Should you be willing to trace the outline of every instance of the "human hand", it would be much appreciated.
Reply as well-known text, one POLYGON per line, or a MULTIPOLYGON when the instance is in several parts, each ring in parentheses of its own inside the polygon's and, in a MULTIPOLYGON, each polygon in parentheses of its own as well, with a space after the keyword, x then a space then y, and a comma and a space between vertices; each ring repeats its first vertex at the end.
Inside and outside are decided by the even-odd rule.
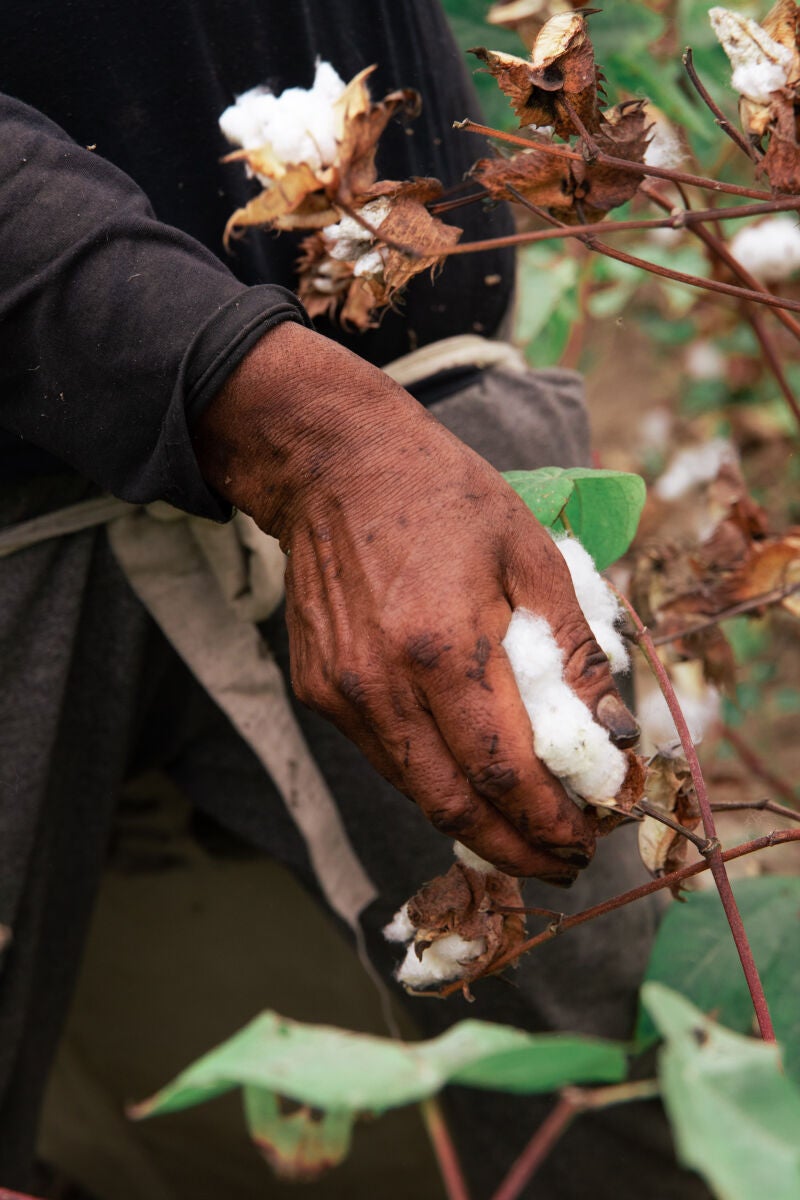
POLYGON ((266 335, 240 365, 199 422, 195 443, 203 472, 214 487, 278 538, 289 557, 286 582, 293 687, 299 698, 331 719, 393 784, 416 801, 434 825, 507 872, 569 883, 594 854, 594 821, 574 804, 534 754, 530 724, 502 644, 514 608, 526 607, 546 617, 565 655, 565 678, 613 736, 628 744, 637 727, 616 693, 607 663, 578 607, 564 559, 529 510, 491 467, 449 433, 387 376, 335 344, 296 324, 284 323, 266 335))

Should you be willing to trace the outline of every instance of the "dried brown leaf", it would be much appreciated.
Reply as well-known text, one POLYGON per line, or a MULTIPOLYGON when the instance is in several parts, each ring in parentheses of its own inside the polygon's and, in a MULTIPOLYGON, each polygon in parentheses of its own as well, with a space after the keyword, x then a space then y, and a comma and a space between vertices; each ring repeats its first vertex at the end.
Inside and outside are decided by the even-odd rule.
POLYGON ((578 12, 566 11, 551 17, 541 28, 533 45, 529 60, 479 47, 469 51, 482 60, 509 99, 521 125, 552 126, 558 135, 565 138, 582 133, 574 115, 590 133, 599 127, 598 80, 593 49, 584 18, 578 12))
MULTIPOLYGON (((700 823, 700 815, 688 765, 684 757, 657 754, 648 762, 645 794, 650 804, 659 809, 689 830, 694 831, 700 823)), ((639 849, 644 865, 656 876, 667 874, 679 868, 684 863, 689 843, 685 837, 653 817, 645 816, 639 827, 639 849)))

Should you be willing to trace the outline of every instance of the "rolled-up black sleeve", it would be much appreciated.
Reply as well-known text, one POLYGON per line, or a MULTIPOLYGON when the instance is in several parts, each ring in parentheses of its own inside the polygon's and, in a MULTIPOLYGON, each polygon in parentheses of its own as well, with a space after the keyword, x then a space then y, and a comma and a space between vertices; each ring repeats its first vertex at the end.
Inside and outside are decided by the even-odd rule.
POLYGON ((279 285, 244 286, 209 251, 180 231, 157 221, 144 194, 129 177, 95 154, 74 144, 56 125, 17 100, 0 97, 0 427, 44 450, 120 497, 140 504, 161 498, 192 513, 222 520, 227 506, 203 482, 192 450, 189 426, 251 346, 272 326, 287 319, 310 324, 296 297, 279 285))

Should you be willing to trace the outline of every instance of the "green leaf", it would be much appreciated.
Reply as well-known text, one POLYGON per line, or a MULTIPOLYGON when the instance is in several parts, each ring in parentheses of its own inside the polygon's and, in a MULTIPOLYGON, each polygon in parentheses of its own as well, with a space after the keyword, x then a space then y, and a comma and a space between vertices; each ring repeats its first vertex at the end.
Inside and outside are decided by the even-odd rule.
POLYGON ((567 468, 550 467, 532 471, 512 471, 503 476, 544 525, 557 531, 568 530, 577 537, 592 556, 598 569, 602 570, 617 560, 627 549, 634 536, 645 499, 645 485, 640 476, 624 472, 586 468, 567 468))
POLYGON ((362 1113, 375 1114, 432 1096, 448 1083, 520 1093, 547 1092, 573 1082, 618 1082, 626 1073, 624 1048, 615 1043, 577 1036, 533 1035, 505 1026, 472 1020, 461 1022, 439 1037, 426 1042, 407 1043, 289 1020, 267 1011, 227 1041, 198 1060, 154 1096, 129 1110, 136 1120, 189 1107, 240 1086, 244 1089, 246 1116, 255 1143, 279 1172, 294 1178, 308 1178, 339 1161, 347 1153, 353 1121, 362 1113), (286 1112, 286 1099, 301 1107, 286 1112))
MULTIPOLYGON (((671 906, 664 918, 647 967, 646 980, 670 984, 706 1012, 711 1012, 725 1025, 743 1033, 753 1029, 753 1009, 739 960, 717 892, 712 890, 688 894, 685 903, 671 906)), ((800 881, 798 877, 768 876, 737 881, 734 892, 752 945, 778 1038, 784 1044, 786 1071, 800 1084, 800 881)), ((637 1040, 644 1044, 654 1036, 654 1026, 642 1010, 637 1024, 637 1040)))
POLYGON ((701 1173, 720 1200, 794 1200, 800 1195, 800 1092, 782 1072, 779 1048, 717 1026, 680 995, 658 983, 647 983, 642 990, 643 1002, 666 1044, 659 1054, 659 1077, 663 1099, 675 1138, 679 1161, 701 1173))

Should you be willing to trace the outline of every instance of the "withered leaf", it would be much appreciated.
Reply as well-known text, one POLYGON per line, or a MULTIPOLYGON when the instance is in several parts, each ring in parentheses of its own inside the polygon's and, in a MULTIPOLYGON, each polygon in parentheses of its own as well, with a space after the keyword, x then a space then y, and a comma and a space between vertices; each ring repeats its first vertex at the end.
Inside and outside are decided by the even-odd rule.
MULTIPOLYGON (((645 794, 651 806, 659 809, 689 830, 694 831, 700 823, 700 815, 688 765, 684 757, 657 754, 648 762, 645 794)), ((685 860, 689 843, 685 837, 653 817, 645 816, 639 827, 639 849, 644 865, 657 877, 681 868, 685 860)))
MULTIPOLYGON (((530 148, 508 158, 481 159, 471 171, 494 199, 516 200, 511 188, 539 207, 547 208, 553 216, 569 224, 601 220, 609 210, 628 201, 639 189, 641 176, 618 166, 606 165, 601 162, 566 160, 536 149, 535 141, 530 148)), ((643 163, 649 137, 649 126, 644 101, 626 101, 604 113, 594 139, 601 152, 643 163)))
POLYGON ((766 175, 773 190, 794 195, 800 193, 800 144, 798 144, 798 125, 800 118, 795 108, 795 102, 800 100, 800 94, 795 99, 782 97, 771 106, 771 114, 770 137, 766 152, 761 163, 761 168, 766 175))
POLYGON ((372 103, 366 81, 376 68, 371 65, 353 78, 336 104, 338 149, 336 165, 338 174, 337 192, 346 202, 350 198, 366 191, 376 179, 375 156, 379 139, 390 119, 402 108, 410 118, 418 115, 420 108, 420 95, 412 89, 397 90, 377 103, 372 103))
POLYGON ((484 953, 465 964, 463 979, 466 984, 480 976, 492 973, 492 964, 508 952, 521 945, 525 938, 525 915, 523 911, 506 912, 496 911, 501 907, 521 910, 523 906, 519 880, 497 872, 483 873, 457 860, 447 873, 424 885, 408 903, 408 916, 416 931, 415 944, 420 948, 417 953, 424 953, 424 948, 439 939, 457 933, 466 941, 484 937, 487 946, 484 953))

